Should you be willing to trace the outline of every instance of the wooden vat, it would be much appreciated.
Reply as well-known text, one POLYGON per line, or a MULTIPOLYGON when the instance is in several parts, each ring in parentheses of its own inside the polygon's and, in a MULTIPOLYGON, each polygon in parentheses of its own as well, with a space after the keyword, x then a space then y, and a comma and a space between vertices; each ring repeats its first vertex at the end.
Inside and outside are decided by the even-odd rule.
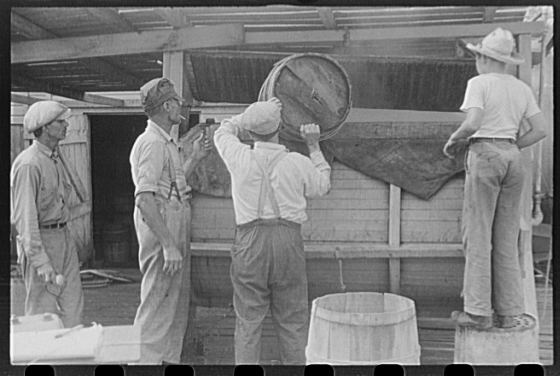
POLYGON ((347 73, 337 61, 326 55, 314 53, 292 55, 277 62, 262 86, 259 95, 259 100, 267 100, 273 97, 279 98, 283 103, 282 115, 282 128, 280 132, 280 137, 289 140, 301 141, 299 128, 302 124, 317 123, 321 128, 321 141, 335 135, 349 113, 351 106, 351 92, 350 83, 347 73))
POLYGON ((311 313, 308 343, 306 350, 307 364, 318 363, 324 363, 336 365, 372 365, 386 363, 411 364, 420 365, 420 350, 414 302, 407 298, 393 294, 371 293, 348 293, 328 295, 314 300, 311 313))

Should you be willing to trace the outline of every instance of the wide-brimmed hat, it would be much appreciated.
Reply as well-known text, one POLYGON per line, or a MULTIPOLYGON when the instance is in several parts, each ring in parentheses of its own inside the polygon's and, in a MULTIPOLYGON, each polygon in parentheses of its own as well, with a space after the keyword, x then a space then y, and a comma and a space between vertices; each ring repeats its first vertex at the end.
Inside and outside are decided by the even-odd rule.
POLYGON ((185 100, 175 91, 173 83, 167 78, 156 78, 143 85, 140 89, 140 94, 141 100, 144 110, 148 110, 153 109, 171 99, 174 98, 181 102, 185 102, 185 100))
POLYGON ((482 54, 499 61, 509 64, 518 65, 524 63, 524 58, 515 51, 515 41, 512 34, 509 30, 505 30, 501 28, 497 28, 489 34, 479 43, 476 46, 469 43, 466 47, 470 50, 482 54))
POLYGON ((56 120, 64 120, 68 118, 72 115, 71 110, 67 106, 55 101, 47 100, 37 102, 31 105, 25 115, 23 121, 24 131, 30 133, 56 120))
POLYGON ((248 130, 260 135, 268 135, 273 133, 278 130, 281 119, 281 108, 276 103, 269 101, 262 101, 251 104, 241 115, 240 122, 240 126, 244 129, 248 130))

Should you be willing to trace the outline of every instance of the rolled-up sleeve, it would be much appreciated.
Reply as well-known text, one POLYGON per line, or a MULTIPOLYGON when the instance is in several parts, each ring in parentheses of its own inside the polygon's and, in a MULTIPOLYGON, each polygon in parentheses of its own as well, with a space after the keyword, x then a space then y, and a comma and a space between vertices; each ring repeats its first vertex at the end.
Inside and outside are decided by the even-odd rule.
POLYGON ((316 151, 310 154, 310 160, 312 165, 308 167, 308 172, 305 184, 305 195, 308 197, 315 197, 324 195, 330 190, 331 186, 330 178, 331 172, 331 167, 326 161, 321 151, 316 151))
POLYGON ((50 260, 42 244, 39 230, 37 204, 40 185, 40 171, 36 166, 30 165, 20 165, 14 172, 12 178, 11 190, 12 222, 15 227, 18 234, 17 240, 26 257, 32 265, 36 268, 49 262, 50 260))
POLYGON ((223 120, 220 126, 214 133, 214 142, 219 154, 228 168, 235 173, 241 173, 246 170, 248 161, 250 157, 250 146, 243 143, 238 139, 239 125, 238 125, 240 114, 229 119, 223 120))
POLYGON ((160 180, 164 165, 165 148, 165 144, 161 142, 152 142, 150 143, 146 143, 137 150, 137 170, 135 196, 144 192, 152 192, 156 193, 158 190, 158 183, 160 180))

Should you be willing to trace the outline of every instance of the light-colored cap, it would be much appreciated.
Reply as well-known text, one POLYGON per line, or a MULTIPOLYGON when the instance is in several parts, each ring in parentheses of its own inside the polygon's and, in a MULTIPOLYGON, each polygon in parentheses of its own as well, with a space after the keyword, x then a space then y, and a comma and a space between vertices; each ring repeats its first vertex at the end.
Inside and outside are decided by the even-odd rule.
POLYGON ((276 131, 280 125, 281 117, 281 108, 276 104, 270 101, 264 101, 260 102, 256 102, 252 104, 245 110, 240 119, 240 126, 244 129, 248 130, 260 135, 267 135, 276 131))
POLYGON ((47 100, 49 101, 40 101, 31 105, 25 115, 23 121, 24 131, 30 133, 56 120, 61 120, 68 119, 72 114, 70 109, 59 102, 47 100))
POLYGON ((140 94, 141 100, 144 110, 149 110, 154 108, 173 98, 175 98, 182 103, 186 101, 175 91, 173 83, 168 78, 156 78, 143 85, 140 89, 140 94))
POLYGON ((524 59, 521 55, 514 51, 515 47, 515 41, 512 34, 509 30, 505 30, 501 28, 497 28, 489 34, 479 43, 476 46, 469 43, 466 47, 471 50, 508 64, 518 65, 523 63, 524 59))

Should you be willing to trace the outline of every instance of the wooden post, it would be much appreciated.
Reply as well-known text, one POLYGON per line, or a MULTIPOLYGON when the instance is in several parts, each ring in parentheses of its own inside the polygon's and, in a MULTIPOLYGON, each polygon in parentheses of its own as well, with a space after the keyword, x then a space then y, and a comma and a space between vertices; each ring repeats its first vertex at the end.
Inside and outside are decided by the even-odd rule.
MULTIPOLYGON (((523 162, 523 166, 525 174, 525 178, 520 207, 521 225, 521 229, 519 246, 520 258, 522 262, 522 267, 524 271, 524 284, 525 304, 526 312, 537 318, 537 328, 538 326, 538 316, 534 278, 532 250, 532 228, 531 224, 532 216, 531 210, 533 190, 533 178, 532 147, 522 149, 523 162)), ((517 74, 519 78, 531 87, 532 67, 531 34, 522 34, 518 36, 518 49, 520 54, 525 58, 525 62, 518 66, 518 70, 517 74)))
MULTIPOLYGON (((401 206, 401 188, 392 184, 390 185, 389 202, 389 248, 397 248, 400 246, 401 206)), ((390 292, 396 294, 400 294, 400 266, 401 262, 400 258, 389 258, 389 264, 390 292)))
MULTIPOLYGON (((187 124, 191 105, 193 105, 193 97, 188 83, 185 65, 186 64, 184 51, 174 51, 172 52, 164 52, 163 57, 163 76, 169 79, 175 86, 176 91, 186 100, 181 111, 182 116, 185 117, 187 124)), ((176 142, 179 138, 179 125, 172 127, 171 135, 176 142)))

